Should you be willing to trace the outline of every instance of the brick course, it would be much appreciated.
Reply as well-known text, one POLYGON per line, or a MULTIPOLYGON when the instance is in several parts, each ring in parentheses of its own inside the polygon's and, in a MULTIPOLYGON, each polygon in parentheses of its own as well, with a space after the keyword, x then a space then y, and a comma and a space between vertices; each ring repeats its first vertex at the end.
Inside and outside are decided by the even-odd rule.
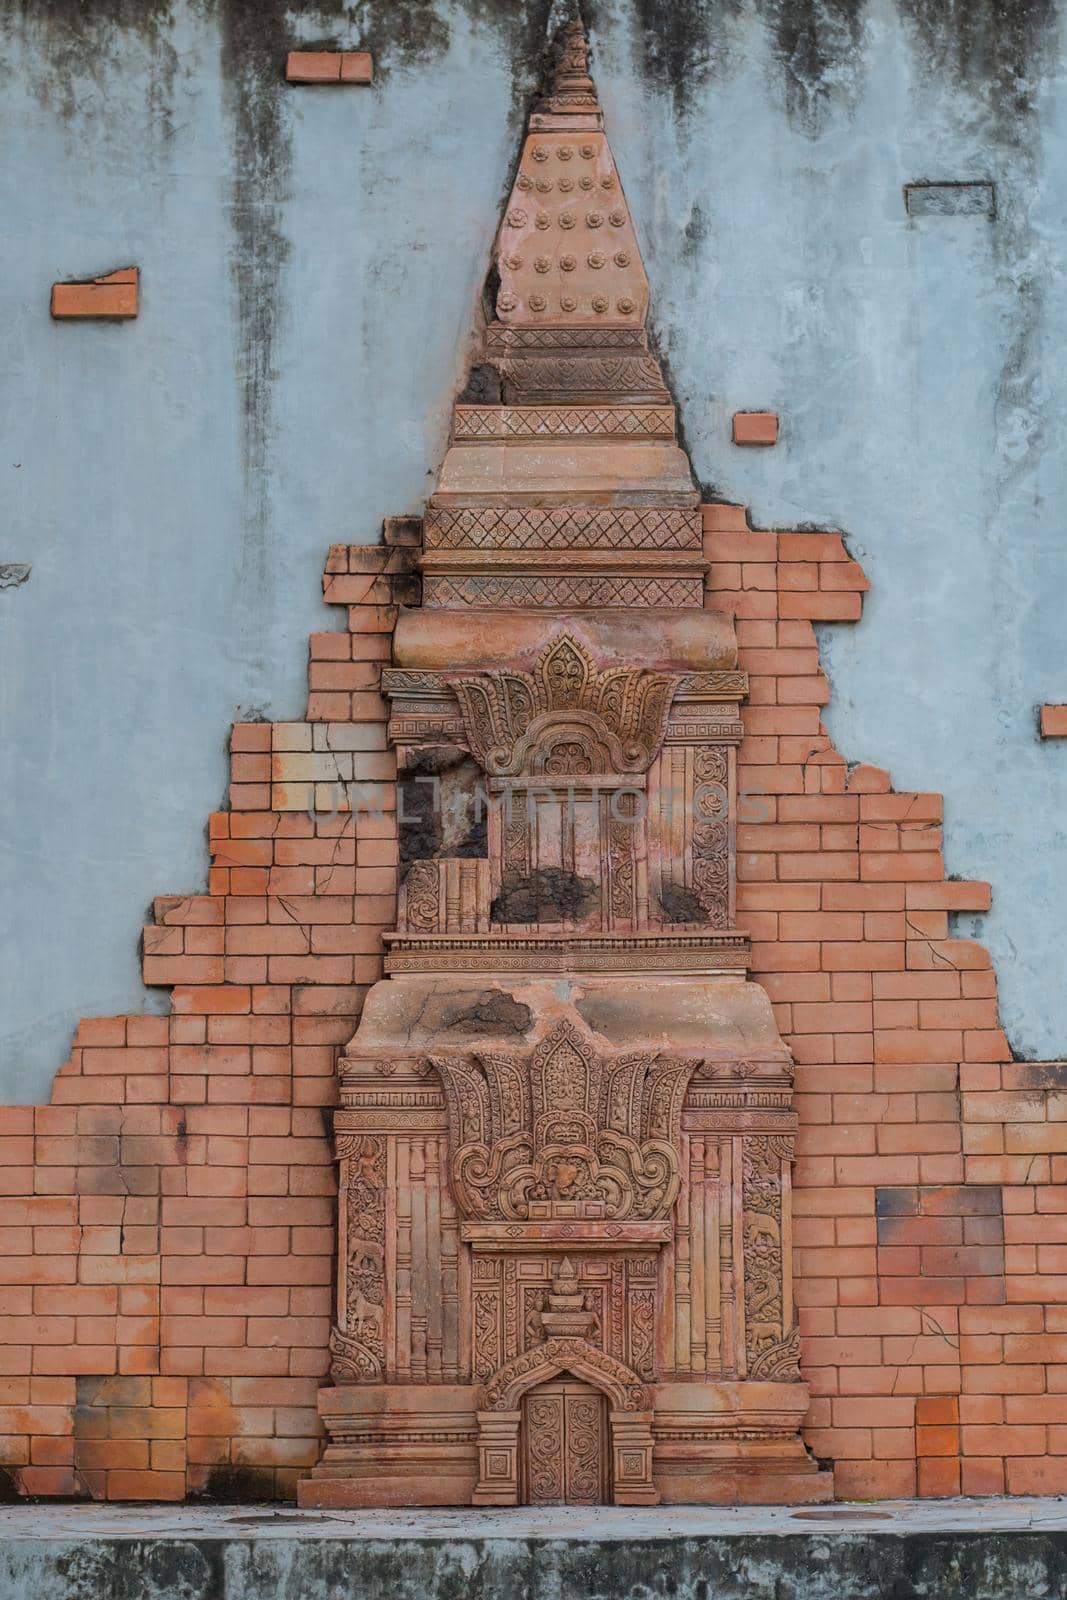
POLYGON ((370 84, 373 79, 373 59, 370 52, 330 50, 294 51, 288 54, 286 64, 286 78, 289 83, 309 85, 332 84, 370 84))

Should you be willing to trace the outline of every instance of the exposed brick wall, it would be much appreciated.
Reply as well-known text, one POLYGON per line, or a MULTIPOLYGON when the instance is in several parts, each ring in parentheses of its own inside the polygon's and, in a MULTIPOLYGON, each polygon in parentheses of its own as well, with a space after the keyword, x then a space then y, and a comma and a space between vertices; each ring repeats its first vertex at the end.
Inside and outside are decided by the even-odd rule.
POLYGON ((738 827, 739 920, 754 940, 754 976, 767 988, 797 1063, 798 1159, 795 1176, 796 1281, 806 1374, 813 1398, 805 1436, 814 1452, 835 1462, 837 1492, 847 1496, 1067 1491, 1067 1128, 1067 1063, 1016 1063, 999 1025, 995 975, 983 946, 950 936, 950 913, 988 909, 989 885, 946 880, 941 845, 941 795, 893 791, 888 774, 869 767, 848 768, 820 721, 830 690, 820 667, 813 623, 857 620, 867 582, 835 534, 751 532, 741 507, 705 507, 710 603, 735 613, 743 664, 752 676, 740 781, 767 818, 738 827))
POLYGON ((315 1392, 327 1369, 334 1275, 334 1171, 323 1111, 334 1102, 336 1049, 352 1036, 365 990, 380 974, 380 931, 395 924, 396 844, 392 757, 387 751, 378 672, 389 654, 396 601, 412 597, 404 550, 337 547, 329 553, 326 600, 348 606, 348 630, 312 636, 307 722, 238 725, 232 730, 230 808, 210 818, 211 869, 208 895, 158 899, 143 945, 145 982, 173 987, 171 1015, 89 1019, 81 1024, 48 1106, 0 1109, 0 1459, 26 1494, 175 1500, 207 1486, 285 1495, 320 1450, 315 1392), (360 786, 363 810, 338 810, 350 782, 360 786), (309 786, 321 811, 308 816, 309 786))
MULTIPOLYGON (((333 1102, 335 1052, 352 1035, 364 993, 380 972, 380 930, 393 926, 397 835, 379 679, 399 601, 413 599, 408 524, 393 523, 384 548, 335 547, 327 563, 326 599, 349 607, 349 630, 312 637, 308 721, 234 728, 230 809, 211 818, 212 867, 207 895, 159 899, 144 943, 146 980, 174 987, 171 1016, 92 1019, 82 1024, 48 1106, 0 1109, 0 1457, 27 1494, 173 1499, 211 1484, 224 1495, 251 1484, 284 1495, 320 1451, 314 1394, 327 1368, 334 1274, 334 1179, 323 1111, 333 1102), (332 810, 348 784, 360 786, 360 813, 332 810), (307 817, 309 784, 320 812, 307 817)), ((828 695, 812 622, 857 620, 866 580, 835 534, 750 532, 741 507, 705 507, 710 604, 734 612, 751 687, 740 783, 750 793, 738 831, 739 918, 754 940, 755 968, 795 1054, 801 1130, 795 1188, 796 1279, 812 1404, 806 1436, 815 1453, 834 1462, 840 1495, 1067 1492, 1067 1064, 1014 1062, 998 1023, 995 979, 982 946, 950 937, 949 914, 988 908, 989 886, 944 879, 938 795, 894 793, 886 773, 845 764, 820 723, 828 695)))

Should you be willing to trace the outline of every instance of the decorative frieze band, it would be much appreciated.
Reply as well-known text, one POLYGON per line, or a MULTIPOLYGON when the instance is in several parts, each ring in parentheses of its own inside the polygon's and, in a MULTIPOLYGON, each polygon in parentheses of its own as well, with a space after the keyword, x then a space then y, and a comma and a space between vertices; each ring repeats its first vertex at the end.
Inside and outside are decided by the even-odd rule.
POLYGON ((506 400, 530 404, 668 404, 670 398, 655 358, 647 354, 586 354, 579 350, 565 356, 533 354, 516 355, 503 363, 506 400))
POLYGON ((516 351, 538 351, 627 348, 644 350, 648 346, 645 329, 635 326, 615 326, 599 328, 588 326, 554 327, 514 327, 496 323, 486 329, 485 348, 490 354, 505 354, 516 351))
POLYGON ((457 405, 454 412, 453 437, 456 442, 492 440, 590 437, 673 439, 675 430, 674 406, 478 407, 457 405))
POLYGON ((648 506, 607 508, 582 506, 543 508, 516 506, 430 508, 425 519, 425 547, 429 549, 519 549, 702 550, 702 524, 699 509, 648 506))
POLYGON ((746 971, 751 961, 748 937, 737 933, 716 934, 570 937, 564 940, 535 935, 516 935, 497 930, 482 937, 384 935, 387 948, 385 970, 390 973, 444 972, 469 973, 483 971, 553 973, 576 972, 614 972, 705 973, 746 971))
MULTIPOLYGON (((440 697, 445 703, 439 706, 422 705, 418 708, 423 714, 446 713, 455 706, 453 689, 447 674, 441 672, 386 667, 381 674, 381 693, 394 698, 401 696, 423 697, 427 696, 440 697)), ((720 670, 688 673, 680 679, 675 696, 675 707, 680 700, 739 699, 748 695, 748 674, 743 671, 720 670)), ((404 706, 396 708, 398 712, 416 709, 404 706)))
POLYGON ((497 577, 492 575, 456 577, 427 576, 424 582, 423 604, 430 608, 495 607, 506 608, 631 607, 701 607, 703 595, 702 578, 667 578, 596 575, 570 578, 554 573, 534 575, 497 577))

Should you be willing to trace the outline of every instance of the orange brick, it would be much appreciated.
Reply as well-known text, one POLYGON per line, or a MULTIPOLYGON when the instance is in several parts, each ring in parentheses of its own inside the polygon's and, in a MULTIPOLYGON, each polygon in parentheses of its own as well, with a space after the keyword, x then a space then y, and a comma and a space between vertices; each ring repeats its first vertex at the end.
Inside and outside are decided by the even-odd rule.
POLYGON ((1000 1495, 1004 1493, 1005 1481, 1003 1460, 996 1458, 986 1458, 964 1457, 961 1463, 961 1491, 963 1495, 983 1496, 1000 1495))
POLYGON ((955 1395, 919 1396, 915 1402, 915 1421, 917 1426, 955 1425, 959 1422, 960 1408, 959 1397, 955 1395))
POLYGON ((917 1483, 919 1495, 931 1497, 950 1497, 960 1495, 961 1467, 958 1457, 941 1459, 936 1457, 918 1460, 918 1474, 917 1483))
POLYGON ((104 276, 82 281, 53 284, 51 294, 51 316, 57 320, 94 318, 101 319, 133 319, 138 315, 139 272, 137 268, 127 268, 104 276))
POLYGON ((338 84, 341 80, 342 52, 336 50, 290 51, 286 61, 286 80, 291 83, 316 85, 321 84, 338 84))
POLYGON ((777 414, 770 412, 756 412, 735 412, 732 423, 732 439, 735 444, 745 446, 772 446, 778 442, 779 423, 777 414))

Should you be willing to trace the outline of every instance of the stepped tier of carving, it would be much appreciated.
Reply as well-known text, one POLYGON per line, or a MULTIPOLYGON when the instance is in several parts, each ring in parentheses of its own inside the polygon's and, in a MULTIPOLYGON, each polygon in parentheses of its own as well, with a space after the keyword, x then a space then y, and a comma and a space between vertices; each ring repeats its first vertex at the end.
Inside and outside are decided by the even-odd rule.
POLYGON ((704 606, 705 571, 696 489, 646 327, 648 288, 634 226, 603 127, 580 24, 562 29, 550 81, 533 112, 496 244, 492 314, 424 522, 422 607, 402 608, 382 685, 398 767, 402 880, 384 980, 373 988, 340 1066, 338 1295, 332 1383, 320 1396, 329 1445, 300 1494, 303 1505, 597 1503, 823 1500, 831 1488, 798 1439, 808 1393, 800 1379, 791 1276, 792 1065, 764 990, 747 980, 748 939, 735 928, 736 758, 746 686, 730 621, 704 606))

